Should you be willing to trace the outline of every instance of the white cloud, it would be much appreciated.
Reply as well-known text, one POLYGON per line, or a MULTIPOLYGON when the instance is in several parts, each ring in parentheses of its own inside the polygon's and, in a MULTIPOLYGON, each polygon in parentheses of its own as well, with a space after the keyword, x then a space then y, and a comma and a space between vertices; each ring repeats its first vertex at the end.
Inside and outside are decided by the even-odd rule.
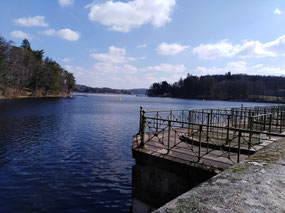
POLYGON ((74 4, 74 0, 58 0, 58 3, 61 5, 59 6, 66 7, 70 6, 74 4))
POLYGON ((170 72, 176 73, 179 72, 185 72, 186 70, 185 66, 183 65, 173 65, 165 63, 161 63, 160 65, 156 66, 149 66, 145 69, 148 70, 153 71, 170 72))
POLYGON ((259 58, 272 57, 285 56, 285 34, 275 40, 265 43, 258 41, 251 41, 245 40, 238 44, 234 45, 230 42, 226 40, 221 41, 213 44, 202 44, 198 46, 193 49, 193 53, 197 54, 200 59, 205 59, 228 58, 236 56, 240 58, 259 58))
POLYGON ((86 71, 85 69, 84 71, 84 68, 80 66, 77 66, 65 65, 64 68, 66 70, 69 72, 73 73, 77 81, 77 79, 81 79, 80 80, 84 79, 86 71))
POLYGON ((91 4, 90 4, 85 7, 90 9, 89 16, 90 21, 96 21, 104 25, 108 26, 110 30, 118 31, 123 32, 129 32, 133 28, 137 28, 144 24, 149 23, 156 27, 160 27, 171 21, 170 15, 174 6, 175 6, 176 2, 175 0, 135 0, 127 2, 123 2, 119 1, 114 2, 111 0, 104 3, 100 4, 95 1, 91 4))
POLYGON ((242 61, 235 61, 237 62, 232 62, 228 63, 225 67, 221 68, 215 67, 216 66, 212 67, 209 68, 200 66, 195 69, 194 74, 201 75, 205 75, 210 74, 208 75, 219 74, 224 74, 228 72, 230 72, 233 74, 239 74, 260 75, 284 75, 285 73, 285 65, 280 67, 268 66, 266 66, 262 64, 258 64, 253 66, 249 66, 246 62, 242 61))
POLYGON ((70 58, 63 58, 63 60, 61 61, 66 62, 70 62, 74 59, 70 58))
POLYGON ((273 13, 279 15, 281 15, 283 12, 278 8, 276 8, 273 13))
POLYGON ((233 45, 227 41, 225 40, 224 40, 214 44, 202 44, 197 47, 195 47, 192 52, 198 54, 199 58, 204 59, 213 59, 221 57, 230 57, 234 54, 232 54, 233 45))
POLYGON ((156 50, 159 54, 164 55, 175 55, 181 52, 190 47, 190 46, 185 45, 181 45, 177 43, 173 43, 169 44, 164 42, 162 43, 158 46, 156 50))
POLYGON ((132 65, 128 64, 118 65, 110 63, 103 63, 99 62, 101 63, 96 63, 93 67, 94 69, 102 74, 133 74, 137 73, 140 69, 132 65))
POLYGON ((175 65, 164 63, 162 63, 156 66, 139 67, 129 63, 139 59, 139 58, 128 57, 126 48, 119 48, 114 46, 110 46, 107 53, 94 53, 89 55, 98 61, 89 69, 84 69, 84 75, 80 75, 79 71, 70 66, 66 67, 73 71, 79 83, 83 83, 94 86, 99 87, 124 88, 133 88, 144 87, 148 88, 153 82, 158 82, 166 80, 169 82, 174 82, 182 76, 186 76, 186 69, 184 65, 175 65))
POLYGON ((47 29, 49 30, 41 31, 40 34, 43 34, 49 36, 55 36, 56 35, 56 31, 53 29, 47 29))
POLYGON ((28 34, 24 32, 17 30, 13 31, 9 34, 12 36, 12 37, 20 39, 32 39, 32 37, 28 34))
POLYGON ((67 29, 62 29, 58 31, 57 32, 58 36, 63 39, 70 41, 76 41, 80 38, 80 34, 79 33, 66 28, 67 29))
POLYGON ((141 44, 143 45, 138 45, 137 48, 143 48, 147 47, 147 44, 141 44))
POLYGON ((74 31, 67 28, 66 29, 62 29, 57 31, 53 29, 49 29, 41 32, 39 33, 42 34, 49 36, 55 36, 63 39, 69 41, 76 41, 80 38, 80 34, 79 33, 74 31))
POLYGON ((107 53, 96 53, 90 54, 91 57, 97 60, 102 62, 106 62, 110 64, 114 64, 125 63, 136 60, 132 57, 126 57, 126 49, 124 48, 119 48, 114 46, 110 46, 109 48, 109 52, 107 53))
POLYGON ((17 19, 14 20, 14 23, 21 26, 30 27, 47 27, 49 26, 48 23, 45 22, 45 17, 43 16, 33 16, 35 17, 28 16, 30 17, 25 17, 17 19))

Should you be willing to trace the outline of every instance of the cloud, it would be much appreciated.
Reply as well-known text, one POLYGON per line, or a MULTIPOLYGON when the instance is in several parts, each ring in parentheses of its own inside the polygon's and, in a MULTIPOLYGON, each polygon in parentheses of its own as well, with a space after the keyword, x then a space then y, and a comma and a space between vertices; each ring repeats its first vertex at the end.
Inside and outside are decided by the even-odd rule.
POLYGON ((133 74, 137 73, 140 69, 132 65, 128 64, 118 65, 110 63, 103 63, 99 62, 101 63, 97 63, 93 66, 94 70, 98 71, 102 74, 133 74))
POLYGON ((74 59, 70 58, 63 58, 63 60, 61 61, 66 62, 70 62, 74 59))
POLYGON ((106 62, 110 64, 117 64, 130 62, 135 60, 135 58, 131 57, 126 57, 126 49, 124 48, 119 48, 114 46, 110 46, 109 48, 109 52, 107 53, 96 53, 90 54, 91 57, 97 60, 102 62, 106 62))
POLYGON ((235 57, 244 58, 259 58, 272 57, 285 56, 285 34, 275 40, 265 43, 258 41, 251 41, 245 40, 238 44, 234 45, 227 40, 223 40, 219 42, 211 44, 202 44, 192 49, 192 53, 197 54, 200 59, 205 59, 228 58, 235 57))
POLYGON ((126 2, 118 1, 114 2, 111 0, 104 3, 100 4, 95 1, 91 4, 90 4, 85 7, 90 9, 89 14, 89 20, 98 22, 103 25, 108 26, 110 30, 124 32, 129 32, 133 28, 137 28, 146 23, 151 23, 155 27, 160 27, 171 21, 170 15, 176 3, 176 0, 137 0, 126 2))
POLYGON ((147 44, 141 44, 143 45, 138 45, 137 48, 143 48, 147 47, 147 44))
POLYGON ((180 72, 185 72, 186 70, 185 66, 183 65, 173 65, 165 63, 161 63, 160 65, 156 66, 149 66, 145 69, 147 70, 154 71, 167 72, 171 72, 175 73, 180 72))
MULTIPOLYGON (((173 83, 182 76, 186 78, 186 73, 181 73, 180 71, 185 69, 184 64, 183 66, 179 65, 161 64, 157 66, 151 66, 144 68, 139 68, 135 66, 128 64, 115 64, 104 62, 95 63, 91 70, 86 70, 83 76, 88 76, 88 80, 90 85, 95 85, 99 87, 106 87, 106 86, 114 88, 133 88, 144 87, 148 88, 152 83, 156 82, 167 81, 173 83)), ((78 78, 83 79, 84 78, 78 78)))
POLYGON ((38 32, 41 34, 49 36, 53 36, 58 37, 65 40, 70 41, 77 41, 80 37, 80 33, 78 32, 76 32, 67 28, 66 29, 62 29, 57 31, 53 29, 49 29, 44 31, 38 32))
POLYGON ((190 47, 190 46, 185 45, 181 45, 177 43, 175 43, 169 44, 164 42, 162 43, 158 46, 156 50, 159 54, 164 55, 175 55, 181 52, 190 47))
POLYGON ((14 23, 21 26, 28 27, 47 27, 49 26, 48 23, 45 22, 45 17, 43 16, 33 16, 35 17, 28 16, 30 17, 25 17, 17 19, 14 20, 14 23))
POLYGON ((202 44, 197 47, 196 46, 193 50, 193 53, 197 54, 199 58, 204 59, 215 59, 221 57, 230 57, 234 54, 232 54, 233 45, 226 40, 223 40, 223 41, 213 44, 202 44))
POLYGON ((285 66, 278 67, 270 66, 265 66, 262 64, 258 64, 253 66, 249 66, 246 62, 242 61, 235 61, 229 63, 224 67, 223 68, 219 68, 214 66, 209 68, 200 66, 198 67, 194 70, 194 74, 201 75, 226 74, 224 73, 230 72, 233 74, 240 74, 259 75, 278 75, 276 76, 284 75, 285 71, 285 66))
POLYGON ((119 48, 114 46, 110 46, 107 53, 94 53, 89 55, 93 58, 96 59, 96 63, 92 67, 88 69, 84 69, 84 75, 79 75, 80 73, 73 66, 66 67, 70 70, 74 71, 75 75, 79 82, 89 85, 99 87, 125 88, 129 88, 148 87, 154 82, 158 82, 166 80, 169 82, 174 82, 182 76, 186 76, 186 69, 184 65, 174 65, 166 63, 162 63, 158 65, 151 66, 141 67, 136 66, 130 63, 140 59, 138 58, 129 57, 125 48, 119 48))
POLYGON ((61 5, 59 6, 66 7, 70 6, 74 4, 74 0, 58 0, 58 3, 61 5))
POLYGON ((12 37, 20 39, 33 39, 31 38, 33 37, 28 34, 24 32, 17 30, 13 31, 9 34, 12 36, 12 37))
POLYGON ((281 15, 283 12, 278 8, 276 8, 273 13, 277 15, 281 15))

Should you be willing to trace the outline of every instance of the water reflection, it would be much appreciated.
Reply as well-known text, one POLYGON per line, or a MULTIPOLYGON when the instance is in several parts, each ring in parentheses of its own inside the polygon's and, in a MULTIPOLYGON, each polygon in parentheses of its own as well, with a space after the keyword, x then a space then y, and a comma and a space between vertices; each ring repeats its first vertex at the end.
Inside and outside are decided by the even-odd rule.
MULTIPOLYGON (((132 136, 138 132, 138 122, 139 106, 143 106, 147 109, 161 109, 201 107, 210 104, 208 102, 140 97, 131 96, 91 95, 87 97, 43 99, 0 100, 0 212, 125 212, 129 212, 131 205, 131 171, 134 164, 131 151, 132 136), (118 101, 121 96, 123 101, 118 101)), ((209 102, 213 105, 240 105, 240 103, 222 102, 209 102)))

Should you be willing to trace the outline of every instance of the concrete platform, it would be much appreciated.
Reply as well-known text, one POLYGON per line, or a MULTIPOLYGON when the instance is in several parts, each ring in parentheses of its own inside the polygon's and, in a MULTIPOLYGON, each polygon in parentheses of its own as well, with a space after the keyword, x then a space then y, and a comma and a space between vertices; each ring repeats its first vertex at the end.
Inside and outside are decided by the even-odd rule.
POLYGON ((155 213, 176 213, 181 212, 186 213, 194 212, 215 213, 219 212, 228 213, 234 212, 251 213, 257 212, 266 213, 285 213, 285 139, 281 139, 261 149, 256 153, 243 161, 229 168, 205 182, 187 192, 155 211, 155 213))
MULTIPOLYGON (((204 141, 201 148, 201 155, 202 157, 199 161, 198 155, 199 147, 197 143, 190 144, 182 140, 183 136, 187 135, 187 128, 183 129, 182 128, 175 130, 179 132, 180 134, 175 133, 172 129, 170 133, 169 147, 172 147, 168 153, 168 132, 163 132, 159 133, 158 137, 153 133, 149 133, 145 134, 145 141, 147 141, 143 147, 139 146, 141 138, 138 134, 133 137, 133 146, 132 144, 133 154, 140 152, 161 158, 170 160, 184 164, 206 169, 211 170, 216 172, 220 172, 229 167, 237 163, 238 156, 237 149, 237 144, 232 143, 231 152, 223 150, 228 148, 225 144, 221 150, 220 143, 226 143, 222 140, 213 139, 208 143, 213 146, 207 149, 207 145, 204 141)), ((278 139, 277 137, 271 137, 271 139, 263 140, 262 139, 261 143, 256 144, 251 148, 250 153, 246 151, 248 145, 245 143, 241 143, 241 153, 239 157, 240 163, 247 158, 249 154, 255 153, 258 150, 272 143, 278 139)), ((197 142, 198 140, 197 135, 191 139, 197 142)), ((202 140, 205 141, 205 138, 202 140)))

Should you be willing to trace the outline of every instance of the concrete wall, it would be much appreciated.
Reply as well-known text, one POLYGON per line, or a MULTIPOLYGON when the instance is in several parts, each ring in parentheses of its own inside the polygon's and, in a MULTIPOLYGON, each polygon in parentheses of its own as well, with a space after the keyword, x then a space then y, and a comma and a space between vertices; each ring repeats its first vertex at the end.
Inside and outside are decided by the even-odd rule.
POLYGON ((260 150, 255 154, 251 156, 244 162, 235 165, 219 174, 202 184, 178 197, 164 206, 155 211, 155 213, 176 213, 199 212, 210 213, 221 212, 225 213, 240 212, 247 213, 245 212, 284 213, 285 211, 285 139, 282 139, 260 150))
POLYGON ((132 178, 133 182, 133 200, 132 211, 135 213, 149 212, 158 208, 176 197, 216 175, 215 172, 193 166, 187 165, 139 152, 134 152, 133 156, 136 160, 136 164, 133 168, 132 178))

